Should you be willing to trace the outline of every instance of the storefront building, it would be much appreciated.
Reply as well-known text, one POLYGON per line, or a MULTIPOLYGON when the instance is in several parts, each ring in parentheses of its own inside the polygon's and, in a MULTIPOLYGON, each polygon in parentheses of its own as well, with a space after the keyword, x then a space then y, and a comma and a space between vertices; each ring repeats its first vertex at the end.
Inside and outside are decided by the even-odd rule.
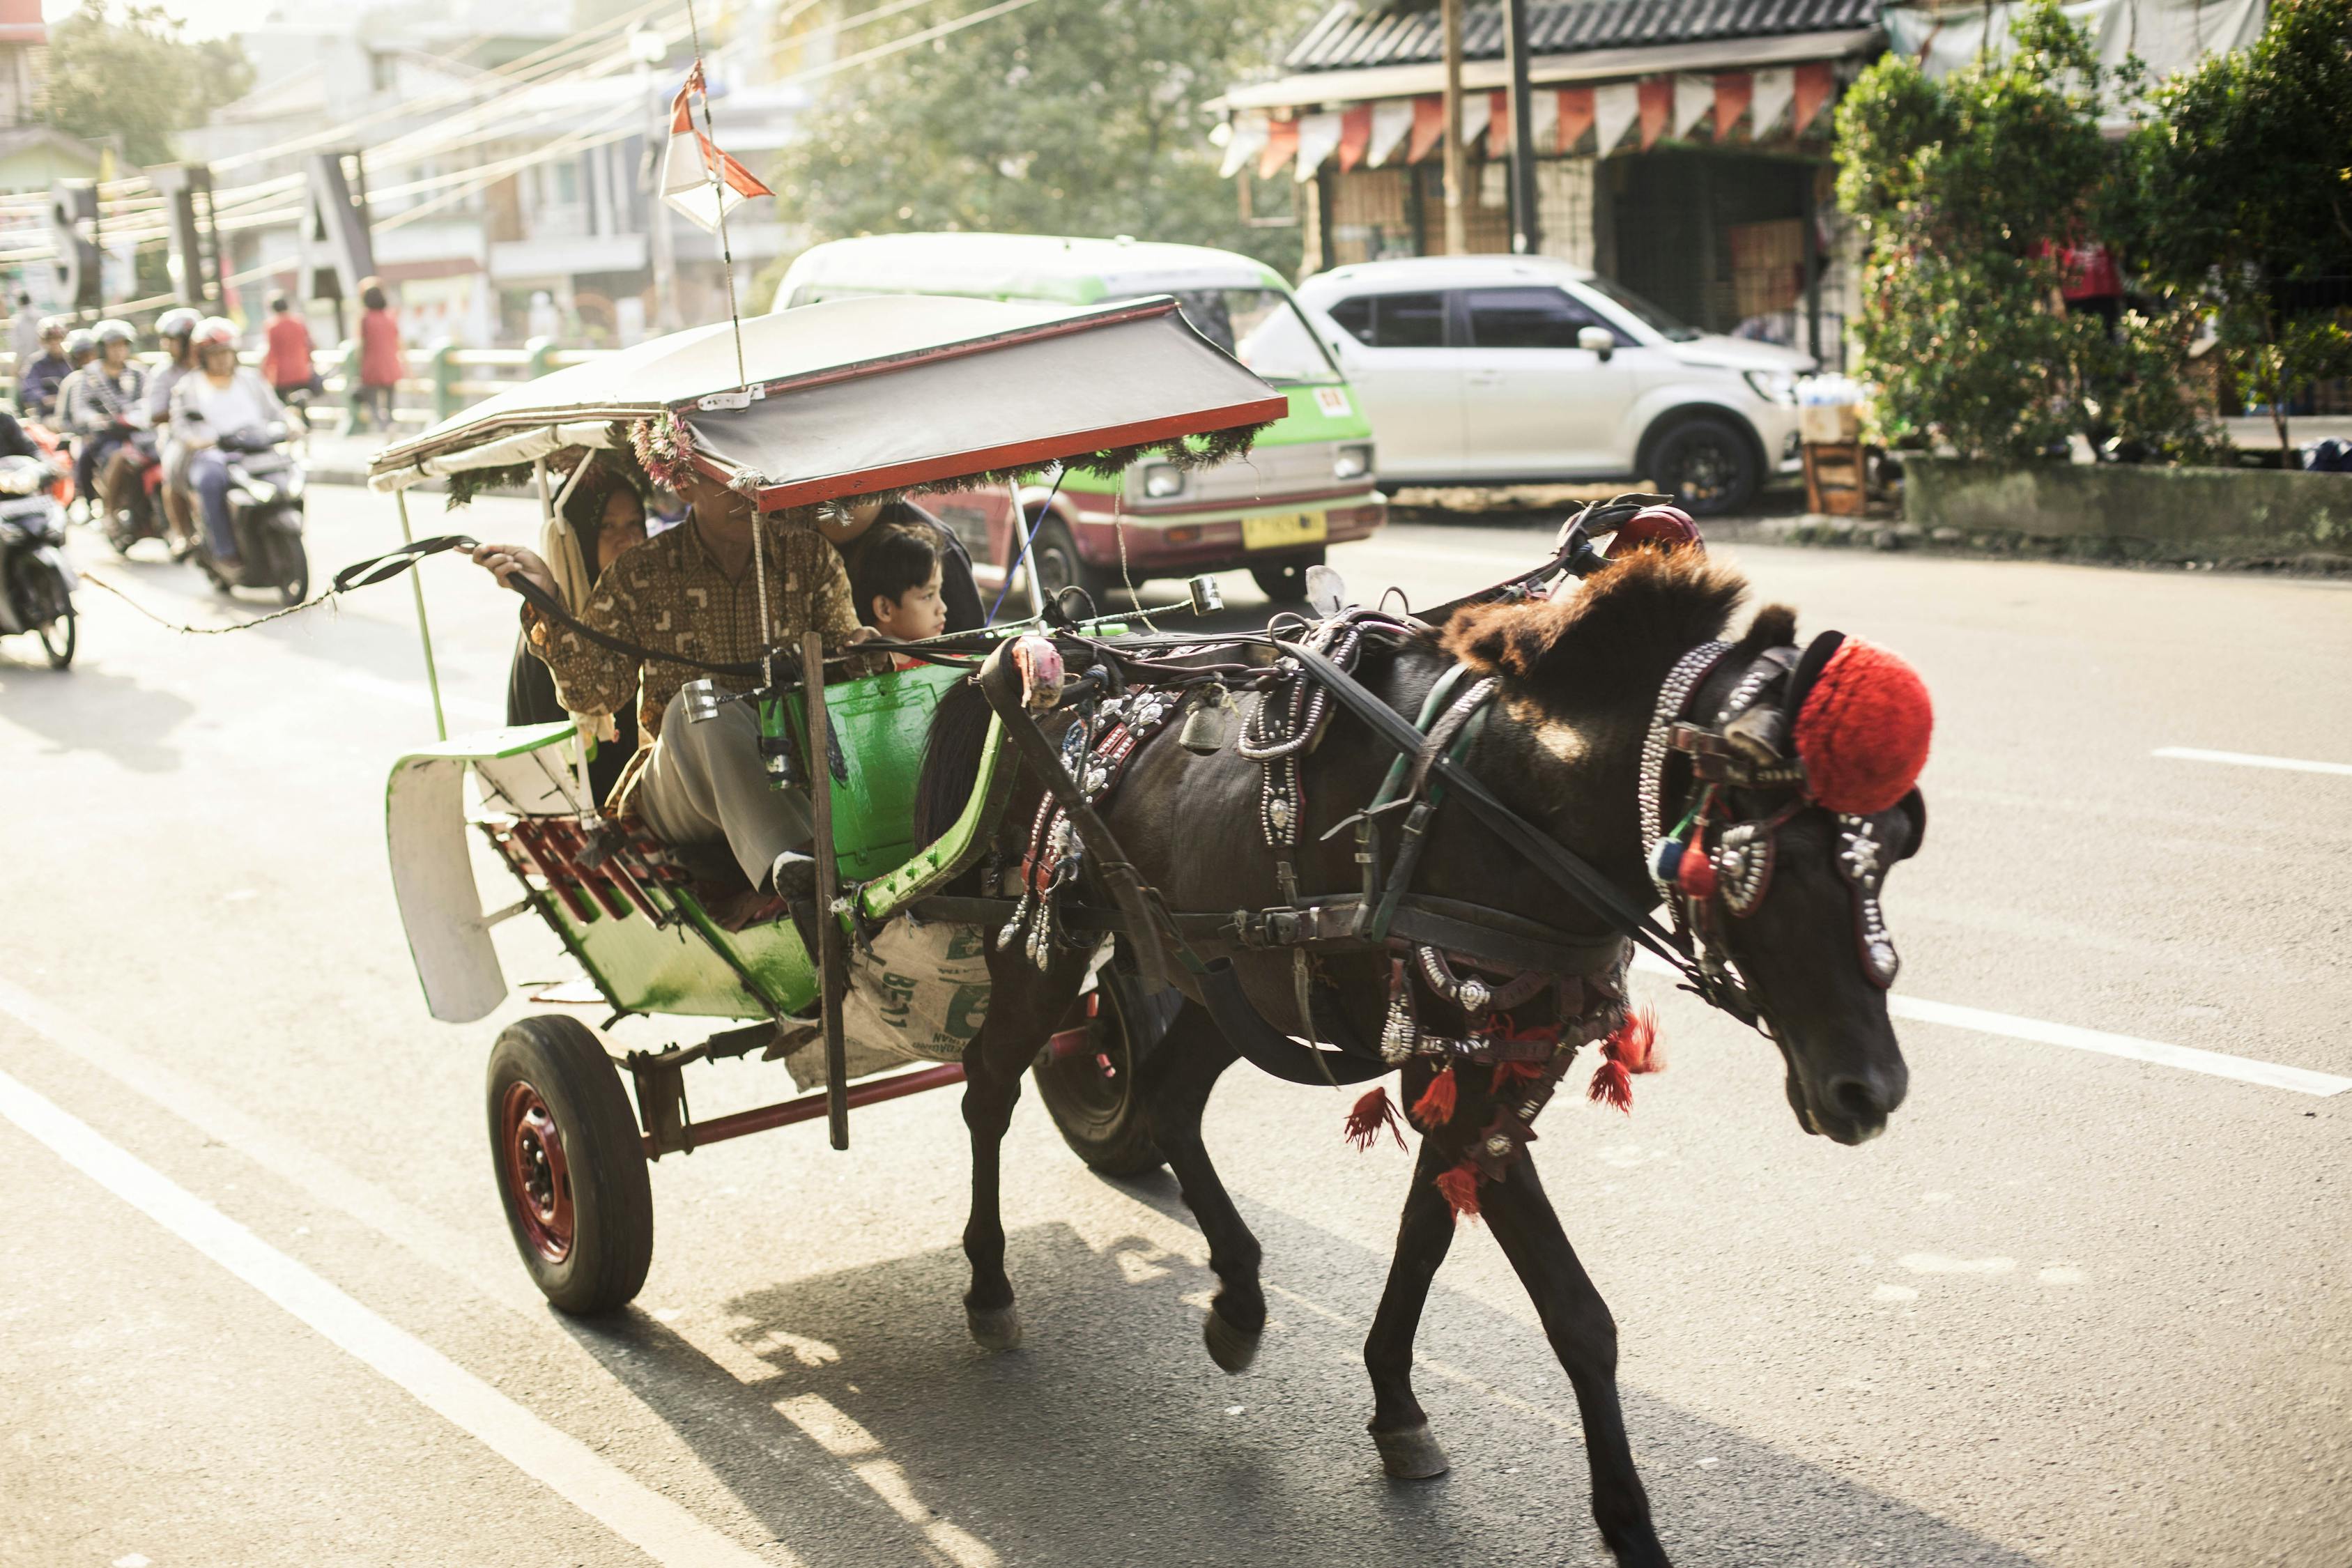
MULTIPOLYGON (((1527 7, 1537 250, 1598 271, 1696 327, 1804 347, 1835 368, 1858 280, 1857 252, 1832 205, 1832 110, 1838 93, 1885 45, 1874 0, 1602 0, 1551 5, 1530 0, 1527 7)), ((1223 96, 1226 175, 1296 181, 1308 272, 1349 262, 1446 253, 1443 174, 1443 33, 1439 12, 1409 0, 1339 0, 1289 50, 1279 79, 1234 88, 1223 96)), ((1507 69, 1500 5, 1467 6, 1462 43, 1466 250, 1509 252, 1507 69)))

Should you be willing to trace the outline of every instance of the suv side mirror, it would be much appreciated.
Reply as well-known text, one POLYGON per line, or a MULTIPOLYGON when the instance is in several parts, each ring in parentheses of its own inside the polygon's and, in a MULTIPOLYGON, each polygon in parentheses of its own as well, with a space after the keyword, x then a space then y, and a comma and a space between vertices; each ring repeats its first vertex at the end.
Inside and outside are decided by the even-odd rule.
POLYGON ((1586 326, 1580 329, 1578 335, 1578 347, 1595 353, 1604 364, 1612 358, 1616 345, 1614 334, 1607 328, 1597 326, 1586 326))

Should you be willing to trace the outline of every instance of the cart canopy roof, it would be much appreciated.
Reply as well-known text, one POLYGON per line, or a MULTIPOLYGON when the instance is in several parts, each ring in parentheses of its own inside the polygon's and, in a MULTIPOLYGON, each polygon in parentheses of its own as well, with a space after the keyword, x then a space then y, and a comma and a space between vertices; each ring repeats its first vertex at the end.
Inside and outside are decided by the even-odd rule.
POLYGON ((698 466, 723 479, 753 481, 763 507, 772 510, 1070 460, 1122 463, 1141 448, 1216 434, 1226 447, 1287 413, 1287 399, 1199 334, 1167 297, 1090 309, 924 296, 837 300, 741 321, 742 375, 732 327, 723 322, 667 336, 515 386, 376 455, 370 483, 393 491, 436 476, 526 463, 565 447, 609 447, 626 437, 625 424, 674 410, 691 430, 698 466))

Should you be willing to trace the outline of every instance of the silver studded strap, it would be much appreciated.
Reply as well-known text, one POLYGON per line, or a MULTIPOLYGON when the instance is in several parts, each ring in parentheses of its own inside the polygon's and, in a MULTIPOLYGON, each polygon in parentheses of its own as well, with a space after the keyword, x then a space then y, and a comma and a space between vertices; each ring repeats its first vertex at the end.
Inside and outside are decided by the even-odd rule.
MULTIPOLYGON (((1664 818, 1662 803, 1663 773, 1667 754, 1669 728, 1681 717, 1694 689, 1707 677, 1732 645, 1722 641, 1709 641, 1688 650, 1675 665, 1660 689, 1641 758, 1639 805, 1646 860, 1672 825, 1664 818)), ((1660 894, 1672 897, 1672 889, 1659 882, 1660 894)))

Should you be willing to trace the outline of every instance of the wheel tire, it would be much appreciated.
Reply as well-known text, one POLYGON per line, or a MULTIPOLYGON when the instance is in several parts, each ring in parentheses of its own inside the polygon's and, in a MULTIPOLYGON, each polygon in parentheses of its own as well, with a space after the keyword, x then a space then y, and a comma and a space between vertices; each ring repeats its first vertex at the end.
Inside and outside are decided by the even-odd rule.
POLYGON ((1301 603, 1307 599, 1307 572, 1311 566, 1325 563, 1325 552, 1319 550, 1311 553, 1250 568, 1251 575, 1258 587, 1270 602, 1284 605, 1301 603))
POLYGON ((1759 464, 1748 436, 1726 420, 1711 417, 1696 417, 1677 425, 1658 439, 1646 464, 1653 483, 1674 497, 1675 504, 1695 517, 1722 516, 1743 509, 1754 499, 1759 481, 1759 464))
POLYGON ((1174 1010, 1143 995, 1139 985, 1106 967, 1098 978, 1099 1010, 1092 1024, 1090 1049, 1075 1052, 1056 1062, 1044 1050, 1031 1068, 1041 1098, 1066 1143, 1094 1171, 1115 1177, 1133 1177, 1160 1167, 1165 1159, 1150 1140, 1137 1088, 1136 1064, 1157 1043, 1174 1010), (1098 1056, 1110 1063, 1108 1077, 1098 1056), (1130 1042, 1139 1038, 1144 1043, 1140 1051, 1130 1042))
POLYGON ((134 518, 127 508, 105 515, 101 521, 101 531, 117 554, 127 558, 131 548, 142 535, 134 518))
POLYGON ((614 1311, 629 1302, 643 1286, 653 1253, 653 1214, 648 1174, 637 1125, 617 1070, 591 1030, 572 1017, 541 1015, 518 1020, 500 1034, 489 1057, 487 1105, 495 1176, 509 1228, 526 1268, 548 1301, 564 1312, 584 1316, 614 1311))
POLYGON ((28 607, 27 621, 38 638, 50 668, 63 670, 70 665, 78 645, 78 623, 70 595, 60 577, 47 563, 28 556, 20 558, 16 572, 16 592, 19 602, 28 607))
POLYGON ((1085 591, 1099 611, 1107 609, 1102 599, 1119 582, 1115 574, 1086 561, 1078 552, 1073 533, 1061 519, 1048 516, 1039 522, 1030 551, 1032 569, 1036 573, 1044 598, 1049 605, 1062 589, 1075 585, 1085 591))
POLYGON ((301 603, 306 596, 309 584, 307 552, 299 533, 277 531, 273 529, 274 537, 269 546, 272 562, 271 578, 282 605, 289 607, 301 603))

